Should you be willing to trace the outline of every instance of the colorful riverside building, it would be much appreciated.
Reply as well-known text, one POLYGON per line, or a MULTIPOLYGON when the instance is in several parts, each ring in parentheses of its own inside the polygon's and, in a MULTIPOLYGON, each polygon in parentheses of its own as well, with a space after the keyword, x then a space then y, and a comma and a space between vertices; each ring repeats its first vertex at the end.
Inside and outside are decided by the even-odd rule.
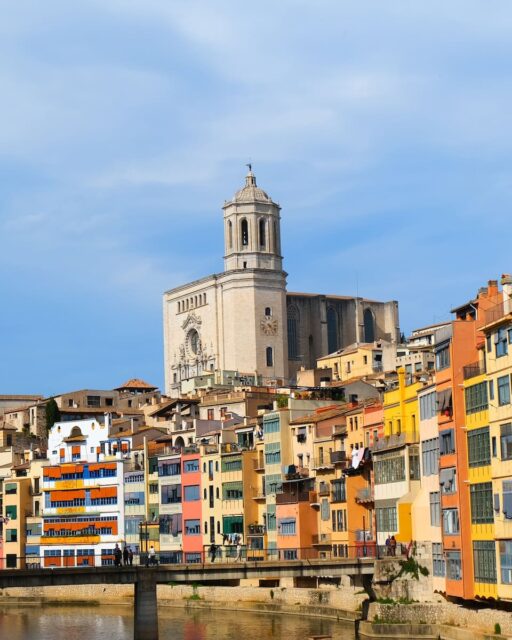
POLYGON ((466 385, 463 373, 480 361, 484 339, 480 329, 485 322, 486 310, 502 298, 495 281, 490 281, 487 287, 480 289, 477 297, 454 310, 455 320, 437 331, 435 343, 437 407, 440 451, 439 474, 443 547, 446 564, 446 595, 472 600, 476 595, 483 597, 492 596, 494 575, 491 529, 487 526, 492 524, 489 509, 492 503, 489 483, 484 481, 486 471, 477 471, 475 465, 470 475, 468 461, 468 446, 474 436, 469 431, 481 428, 485 419, 485 398, 481 394, 481 389, 468 379, 466 385))
POLYGON ((512 600, 512 410, 511 397, 512 375, 512 276, 504 275, 501 281, 503 288, 503 301, 488 310, 486 314, 486 323, 484 327, 487 374, 489 414, 489 431, 491 462, 491 476, 486 473, 485 482, 492 482, 496 568, 495 572, 497 597, 503 600, 512 600))
POLYGON ((44 567, 73 566, 98 566, 112 563, 115 544, 121 544, 124 538, 123 471, 123 461, 130 453, 128 440, 108 438, 108 422, 100 423, 94 419, 56 423, 49 432, 48 451, 50 466, 43 468, 43 492, 44 496, 43 527, 41 538, 41 552, 44 567))
POLYGON ((374 479, 374 491, 377 533, 377 545, 384 545, 388 536, 394 536, 399 543, 409 544, 412 539, 412 505, 419 490, 420 482, 418 411, 417 394, 424 384, 418 380, 419 374, 406 375, 404 367, 398 367, 397 378, 393 386, 384 395, 383 409, 384 415, 384 438, 378 440, 372 447, 374 479))
MULTIPOLYGON (((183 559, 184 563, 199 562, 203 561, 202 550, 203 552, 202 538, 200 534, 202 517, 201 482, 201 458, 199 449, 190 448, 185 450, 181 457, 182 475, 182 514, 184 535, 182 539, 183 559)), ((175 526, 172 521, 171 526, 175 526)))

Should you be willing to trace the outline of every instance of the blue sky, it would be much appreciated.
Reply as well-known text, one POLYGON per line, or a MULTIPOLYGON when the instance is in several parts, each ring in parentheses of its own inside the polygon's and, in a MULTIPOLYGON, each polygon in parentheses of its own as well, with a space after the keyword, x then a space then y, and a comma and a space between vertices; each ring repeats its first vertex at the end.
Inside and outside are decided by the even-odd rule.
POLYGON ((283 206, 283 249, 290 290, 323 292, 399 300, 403 331, 448 317, 450 308, 472 296, 489 279, 511 270, 510 233, 512 182, 512 4, 508 1, 401 2, 322 0, 197 1, 191 0, 19 0, 0 4, 0 393, 51 393, 84 387, 111 388, 136 375, 160 386, 163 382, 161 300, 163 290, 222 269, 222 204, 243 182, 246 161, 252 160, 259 184, 283 206))

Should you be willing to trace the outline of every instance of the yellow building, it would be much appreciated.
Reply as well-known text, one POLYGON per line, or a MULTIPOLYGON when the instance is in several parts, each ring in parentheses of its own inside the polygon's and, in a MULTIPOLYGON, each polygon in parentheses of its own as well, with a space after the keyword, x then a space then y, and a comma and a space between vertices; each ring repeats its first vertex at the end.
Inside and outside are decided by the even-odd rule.
POLYGON ((380 342, 354 344, 316 360, 318 369, 332 369, 332 381, 344 381, 353 378, 369 376, 387 371, 392 371, 395 367, 396 347, 390 343, 380 342))
MULTIPOLYGON (((496 542, 496 564, 497 596, 504 600, 512 600, 512 415, 511 392, 512 358, 512 307, 510 299, 487 312, 487 323, 483 330, 486 337, 485 351, 486 357, 489 410, 489 433, 491 452, 491 474, 494 516, 494 534, 496 542)), ((504 293, 510 288, 510 283, 502 281, 504 293)), ((486 481, 489 481, 489 475, 485 475, 486 481)))
POLYGON ((377 541, 379 545, 385 544, 388 535, 394 535, 398 542, 409 543, 412 539, 412 505, 420 487, 419 436, 418 421, 418 404, 417 393, 422 387, 422 383, 414 381, 414 378, 406 377, 404 367, 397 370, 397 380, 384 395, 384 437, 376 442, 372 448, 374 465, 375 498, 377 541))
POLYGON ((468 474, 471 508, 470 518, 471 544, 474 572, 474 593, 476 597, 487 598, 496 598, 497 594, 494 530, 494 520, 492 496, 492 476, 487 384, 484 363, 477 363, 463 368, 465 403, 465 424, 467 431, 468 474))

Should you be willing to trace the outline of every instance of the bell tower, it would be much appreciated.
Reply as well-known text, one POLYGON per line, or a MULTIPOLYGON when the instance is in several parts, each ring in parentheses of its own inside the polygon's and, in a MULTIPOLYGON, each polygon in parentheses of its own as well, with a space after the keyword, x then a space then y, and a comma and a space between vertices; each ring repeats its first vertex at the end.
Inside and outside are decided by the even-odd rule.
POLYGON ((280 239, 280 206, 273 201, 256 183, 256 179, 249 163, 244 187, 237 192, 231 201, 226 201, 223 207, 224 213, 225 240, 224 267, 225 272, 234 270, 249 269, 261 269, 277 271, 282 271, 282 261, 280 239))

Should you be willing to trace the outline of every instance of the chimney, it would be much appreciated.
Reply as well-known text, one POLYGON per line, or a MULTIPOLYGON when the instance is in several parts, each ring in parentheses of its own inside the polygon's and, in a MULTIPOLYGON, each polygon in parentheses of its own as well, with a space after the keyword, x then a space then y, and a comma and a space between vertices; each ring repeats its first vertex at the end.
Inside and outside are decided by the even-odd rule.
POLYGON ((504 314, 512 313, 512 275, 508 274, 503 274, 501 278, 501 283, 503 290, 503 296, 504 314))
POLYGON ((496 297, 498 294, 498 284, 497 280, 489 280, 488 283, 488 297, 496 297))

